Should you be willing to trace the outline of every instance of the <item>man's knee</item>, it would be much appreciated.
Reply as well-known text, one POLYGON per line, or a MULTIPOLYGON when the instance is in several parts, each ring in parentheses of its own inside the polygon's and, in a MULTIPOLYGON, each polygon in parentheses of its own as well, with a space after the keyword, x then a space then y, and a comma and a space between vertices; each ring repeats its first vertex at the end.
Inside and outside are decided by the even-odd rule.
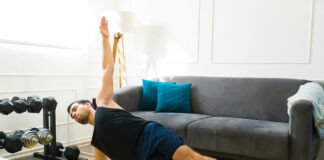
POLYGON ((187 145, 183 145, 179 147, 178 147, 174 153, 172 157, 173 160, 216 160, 216 159, 205 156, 202 155, 198 153, 192 149, 188 146, 187 145))
POLYGON ((172 157, 173 160, 193 160, 197 158, 198 158, 199 154, 191 149, 190 147, 186 145, 181 145, 183 146, 178 147, 174 153, 172 157))

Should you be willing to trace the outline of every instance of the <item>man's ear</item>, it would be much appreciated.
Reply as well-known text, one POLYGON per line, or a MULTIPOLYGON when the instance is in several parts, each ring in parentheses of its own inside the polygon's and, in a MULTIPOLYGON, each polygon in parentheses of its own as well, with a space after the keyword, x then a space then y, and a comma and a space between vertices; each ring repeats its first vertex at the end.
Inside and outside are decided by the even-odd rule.
POLYGON ((89 108, 91 108, 92 107, 90 102, 86 102, 86 106, 89 108))

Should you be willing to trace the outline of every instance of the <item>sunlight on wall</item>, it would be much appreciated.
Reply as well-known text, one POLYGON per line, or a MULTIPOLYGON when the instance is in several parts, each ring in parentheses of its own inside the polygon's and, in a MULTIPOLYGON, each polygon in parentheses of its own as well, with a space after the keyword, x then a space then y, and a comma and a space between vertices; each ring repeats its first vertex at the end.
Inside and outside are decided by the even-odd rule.
POLYGON ((0 29, 0 40, 4 42, 8 41, 13 42, 43 45, 53 45, 61 47, 67 47, 81 49, 86 43, 86 38, 85 27, 86 29, 87 0, 58 0, 54 1, 34 0, 5 0, 0 2, 0 18, 1 22, 0 29))

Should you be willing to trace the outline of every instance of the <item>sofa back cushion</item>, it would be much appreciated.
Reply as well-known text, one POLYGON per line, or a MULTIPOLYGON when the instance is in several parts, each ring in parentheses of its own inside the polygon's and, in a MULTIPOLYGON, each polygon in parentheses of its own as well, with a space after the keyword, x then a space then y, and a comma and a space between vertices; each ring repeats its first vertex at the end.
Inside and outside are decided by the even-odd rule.
POLYGON ((304 80, 290 79, 264 78, 236 78, 214 77, 183 76, 182 76, 176 76, 172 77, 164 77, 158 78, 159 81, 176 82, 177 84, 192 83, 191 94, 191 112, 195 113, 204 114, 215 116, 231 117, 273 121, 282 122, 288 122, 289 118, 287 112, 287 98, 295 94, 297 91, 300 85, 304 84, 309 81, 304 80))

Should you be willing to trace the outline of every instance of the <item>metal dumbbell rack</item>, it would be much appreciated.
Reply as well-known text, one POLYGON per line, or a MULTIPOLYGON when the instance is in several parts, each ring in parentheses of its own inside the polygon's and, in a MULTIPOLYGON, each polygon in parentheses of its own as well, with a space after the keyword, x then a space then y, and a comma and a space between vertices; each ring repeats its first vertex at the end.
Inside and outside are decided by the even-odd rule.
MULTIPOLYGON (((64 160, 68 159, 63 156, 62 157, 56 156, 60 154, 56 153, 58 151, 56 147, 57 147, 56 136, 56 116, 55 112, 57 104, 57 103, 54 97, 45 97, 47 98, 43 98, 43 102, 40 102, 40 100, 36 101, 31 101, 31 103, 36 102, 38 102, 37 106, 41 108, 37 111, 32 112, 28 110, 28 108, 27 107, 28 112, 35 113, 39 113, 42 108, 43 110, 43 128, 47 129, 51 132, 52 136, 52 140, 50 141, 50 145, 46 143, 47 145, 44 145, 44 153, 36 152, 33 155, 33 157, 25 158, 22 160, 37 160, 41 159, 48 160, 64 160)), ((13 110, 6 112, 0 112, 6 115, 11 113, 13 110)), ((86 160, 88 159, 78 157, 78 160, 86 160)), ((27 102, 28 104, 29 98, 29 97, 28 97, 27 102)), ((11 103, 11 107, 13 107, 12 105, 11 103)), ((38 95, 37 98, 39 99, 38 95)), ((9 99, 6 100, 9 101, 9 99)), ((44 144, 46 144, 45 143, 41 143, 44 144)), ((18 112, 21 113, 23 112, 18 112)), ((12 153, 14 152, 9 152, 12 153)))
POLYGON ((35 152, 33 156, 38 158, 45 159, 56 159, 56 123, 56 119, 55 110, 51 111, 49 111, 45 108, 43 108, 43 128, 45 128, 49 129, 52 134, 53 137, 51 141, 51 149, 49 145, 44 145, 44 153, 35 152), (49 123, 50 120, 50 125, 49 123))
MULTIPOLYGON (((64 157, 57 157, 56 148, 56 118, 55 110, 51 111, 49 111, 45 108, 43 108, 43 127, 49 129, 51 132, 53 136, 53 138, 51 141, 50 145, 44 145, 44 153, 36 152, 32 155, 36 158, 28 158, 28 160, 38 159, 51 160, 66 160, 66 158, 64 157)), ((87 159, 79 157, 78 160, 87 160, 87 159)))

